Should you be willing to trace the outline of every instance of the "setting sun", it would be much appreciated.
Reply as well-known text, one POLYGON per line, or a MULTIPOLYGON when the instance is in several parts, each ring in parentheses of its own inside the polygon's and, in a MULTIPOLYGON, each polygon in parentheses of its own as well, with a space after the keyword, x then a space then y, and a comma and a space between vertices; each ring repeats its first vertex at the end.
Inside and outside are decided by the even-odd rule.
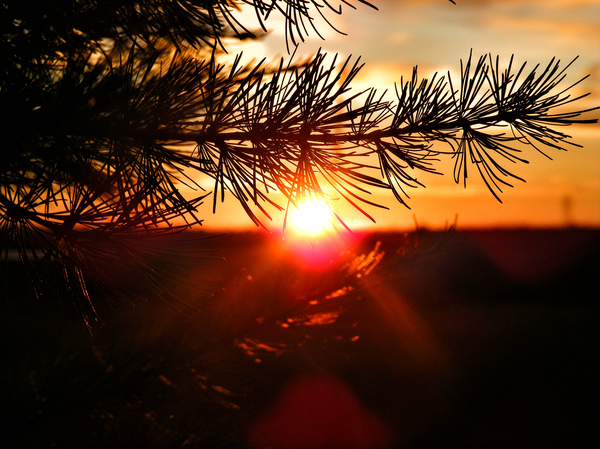
POLYGON ((314 199, 308 199, 298 205, 291 216, 294 227, 299 231, 312 234, 316 234, 322 232, 331 227, 332 212, 325 202, 321 200, 312 198, 314 199))

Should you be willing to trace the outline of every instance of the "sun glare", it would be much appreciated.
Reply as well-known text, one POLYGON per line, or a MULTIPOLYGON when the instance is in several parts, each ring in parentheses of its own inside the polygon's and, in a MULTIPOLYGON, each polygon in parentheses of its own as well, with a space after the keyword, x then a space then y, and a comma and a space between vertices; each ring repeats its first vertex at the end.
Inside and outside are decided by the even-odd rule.
POLYGON ((313 199, 308 199, 299 204, 292 214, 292 222, 295 228, 302 232, 312 234, 317 234, 325 231, 331 228, 332 213, 328 206, 321 200, 313 199))

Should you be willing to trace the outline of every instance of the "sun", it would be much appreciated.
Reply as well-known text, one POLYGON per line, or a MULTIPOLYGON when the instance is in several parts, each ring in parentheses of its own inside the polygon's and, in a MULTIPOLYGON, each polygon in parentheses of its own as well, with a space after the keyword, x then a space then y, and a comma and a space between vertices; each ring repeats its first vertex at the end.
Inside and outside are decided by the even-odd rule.
POLYGON ((301 232, 311 234, 316 234, 324 232, 332 227, 332 211, 324 201, 316 198, 311 198, 299 203, 291 215, 292 222, 295 228, 301 232))

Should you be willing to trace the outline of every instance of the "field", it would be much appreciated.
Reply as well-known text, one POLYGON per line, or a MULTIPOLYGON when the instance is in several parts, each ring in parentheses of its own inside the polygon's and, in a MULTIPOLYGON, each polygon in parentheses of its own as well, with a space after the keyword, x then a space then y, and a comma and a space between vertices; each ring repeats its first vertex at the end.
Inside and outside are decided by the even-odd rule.
POLYGON ((158 300, 148 285, 151 280, 134 273, 121 273, 114 281, 124 289, 121 296, 93 288, 103 323, 93 325, 91 334, 70 305, 58 305, 53 299, 37 300, 27 296, 29 280, 14 262, 9 262, 0 315, 1 447, 120 447, 361 448, 416 448, 443 447, 490 448, 559 446, 592 447, 598 439, 596 410, 599 369, 594 368, 600 346, 598 288, 600 268, 600 231, 594 229, 426 232, 349 235, 309 242, 290 235, 234 234, 169 243, 177 260, 170 265, 159 257, 148 262, 158 274, 163 269, 173 272, 160 286, 167 301, 158 300))

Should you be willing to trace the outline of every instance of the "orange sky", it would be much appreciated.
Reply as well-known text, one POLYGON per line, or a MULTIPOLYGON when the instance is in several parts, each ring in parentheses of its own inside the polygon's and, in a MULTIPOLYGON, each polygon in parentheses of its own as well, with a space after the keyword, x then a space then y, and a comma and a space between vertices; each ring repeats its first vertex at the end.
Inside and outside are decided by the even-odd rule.
MULTIPOLYGON (((297 50, 300 55, 307 55, 322 47, 324 51, 359 57, 366 65, 354 86, 357 91, 372 86, 393 91, 393 82, 410 75, 414 65, 418 65, 420 76, 429 76, 435 71, 456 73, 472 48, 475 57, 491 53, 505 61, 514 53, 516 63, 547 64, 554 55, 565 63, 580 55, 568 73, 568 81, 574 81, 588 74, 593 75, 574 92, 592 92, 591 96, 579 103, 580 109, 600 105, 600 1, 584 0, 456 0, 457 6, 443 0, 371 0, 380 10, 376 11, 355 2, 357 11, 346 7, 334 23, 348 35, 337 34, 325 26, 318 27, 326 39, 310 38, 297 50)), ((466 189, 453 183, 451 162, 440 167, 445 176, 423 176, 419 178, 428 188, 410 191, 410 210, 396 203, 390 194, 375 193, 373 198, 389 206, 390 210, 369 210, 378 222, 374 225, 345 205, 335 209, 351 227, 357 229, 367 227, 373 230, 413 228, 414 220, 431 228, 439 228, 458 217, 458 227, 560 226, 565 225, 600 226, 600 124, 583 127, 572 127, 567 130, 583 148, 574 148, 566 152, 549 151, 552 161, 539 154, 528 153, 530 164, 518 167, 517 174, 527 180, 503 191, 501 205, 476 178, 470 178, 466 189)), ((230 196, 226 204, 219 204, 216 215, 212 214, 212 201, 207 201, 202 210, 205 230, 238 229, 254 229, 253 224, 230 196)), ((271 22, 272 34, 261 42, 250 42, 242 47, 246 55, 278 58, 286 55, 284 39, 276 20, 271 22)), ((275 216, 269 228, 281 229, 282 216, 275 216)))

